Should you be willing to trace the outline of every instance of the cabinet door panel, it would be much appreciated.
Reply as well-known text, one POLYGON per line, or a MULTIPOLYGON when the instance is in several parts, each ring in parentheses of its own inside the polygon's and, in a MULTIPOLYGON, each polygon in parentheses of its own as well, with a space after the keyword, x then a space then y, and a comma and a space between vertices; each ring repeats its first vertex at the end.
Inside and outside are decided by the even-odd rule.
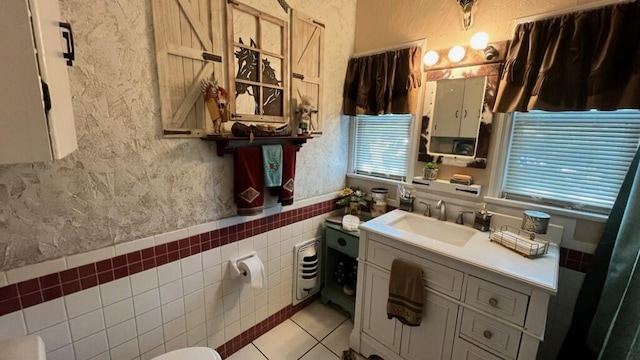
POLYGON ((478 136, 479 122, 483 106, 486 81, 486 77, 477 77, 467 78, 465 82, 464 96, 461 114, 460 130, 459 135, 462 138, 475 138, 478 136))
POLYGON ((434 293, 425 291, 425 302, 423 316, 420 326, 416 327, 403 326, 402 335, 402 347, 401 356, 405 359, 423 360, 424 359, 451 359, 458 305, 451 301, 434 293))
POLYGON ((364 302, 363 327, 363 331, 398 354, 400 350, 400 345, 402 324, 395 319, 388 319, 386 308, 388 296, 389 278, 389 273, 381 271, 370 266, 366 266, 365 271, 366 276, 364 302))
POLYGON ((0 164, 24 163, 51 160, 52 157, 49 136, 44 110, 38 66, 34 52, 34 44, 28 6, 26 1, 9 1, 3 3, 3 8, 0 12, 0 30, 3 34, 0 38, 0 48, 4 49, 0 70, 0 125, 2 129, 0 133, 0 164))
POLYGON ((461 108, 465 85, 465 78, 460 79, 451 79, 438 81, 436 93, 433 117, 433 126, 431 132, 431 136, 438 137, 458 137, 460 130, 461 108))

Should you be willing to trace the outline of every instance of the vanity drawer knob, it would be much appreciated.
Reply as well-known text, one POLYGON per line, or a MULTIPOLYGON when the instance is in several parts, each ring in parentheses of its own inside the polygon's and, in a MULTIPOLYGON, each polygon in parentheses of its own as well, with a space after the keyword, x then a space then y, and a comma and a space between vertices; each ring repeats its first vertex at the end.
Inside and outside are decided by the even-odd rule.
POLYGON ((487 339, 491 339, 492 335, 491 331, 487 330, 486 329, 483 333, 483 336, 487 339))
POLYGON ((345 239, 341 237, 337 239, 337 241, 340 246, 346 246, 347 244, 345 239))
POLYGON ((494 307, 497 307, 498 301, 496 298, 490 298, 489 300, 489 304, 494 307))

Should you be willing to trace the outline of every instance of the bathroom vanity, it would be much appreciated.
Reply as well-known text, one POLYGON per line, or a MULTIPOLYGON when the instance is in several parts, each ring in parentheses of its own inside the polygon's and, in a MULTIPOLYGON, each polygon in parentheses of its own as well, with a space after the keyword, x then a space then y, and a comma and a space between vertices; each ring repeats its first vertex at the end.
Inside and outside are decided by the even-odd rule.
POLYGON ((399 359, 429 360, 436 359, 535 359, 539 343, 544 340, 545 326, 549 299, 557 290, 559 249, 551 245, 547 254, 538 258, 530 259, 490 241, 488 232, 480 232, 472 228, 442 221, 399 210, 395 210, 360 226, 359 263, 354 328, 350 340, 351 347, 366 357, 376 354, 388 360, 399 359), (409 327, 394 319, 388 320, 386 310, 391 264, 396 257, 422 267, 425 298, 422 321, 419 327, 409 327))

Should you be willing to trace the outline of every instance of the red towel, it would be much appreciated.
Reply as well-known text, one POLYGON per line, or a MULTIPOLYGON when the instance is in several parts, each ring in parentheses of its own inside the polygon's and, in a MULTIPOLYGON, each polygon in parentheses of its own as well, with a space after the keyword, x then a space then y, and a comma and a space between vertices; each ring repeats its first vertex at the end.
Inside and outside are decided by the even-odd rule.
POLYGON ((282 185, 279 196, 279 201, 284 206, 293 204, 294 194, 294 184, 296 164, 296 154, 298 149, 298 145, 282 145, 283 156, 282 171, 282 185))
POLYGON ((234 170, 234 198, 237 208, 238 215, 255 215, 262 212, 264 201, 264 176, 262 154, 261 146, 253 146, 251 147, 239 147, 235 149, 234 170))

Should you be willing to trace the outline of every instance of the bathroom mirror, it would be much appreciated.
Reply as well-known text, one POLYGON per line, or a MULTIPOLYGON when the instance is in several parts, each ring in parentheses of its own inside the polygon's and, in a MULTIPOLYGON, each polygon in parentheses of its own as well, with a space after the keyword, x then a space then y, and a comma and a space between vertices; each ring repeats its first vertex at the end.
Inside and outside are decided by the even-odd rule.
POLYGON ((433 106, 433 114, 430 126, 430 139, 427 152, 432 155, 454 155, 462 157, 474 157, 476 152, 476 145, 486 83, 486 77, 471 77, 469 78, 445 79, 436 81, 435 100, 433 106))
POLYGON ((491 112, 495 99, 501 64, 488 64, 427 71, 425 76, 427 80, 423 110, 418 161, 425 162, 437 162, 447 165, 480 168, 486 168, 486 158, 488 153, 493 113, 491 112))

